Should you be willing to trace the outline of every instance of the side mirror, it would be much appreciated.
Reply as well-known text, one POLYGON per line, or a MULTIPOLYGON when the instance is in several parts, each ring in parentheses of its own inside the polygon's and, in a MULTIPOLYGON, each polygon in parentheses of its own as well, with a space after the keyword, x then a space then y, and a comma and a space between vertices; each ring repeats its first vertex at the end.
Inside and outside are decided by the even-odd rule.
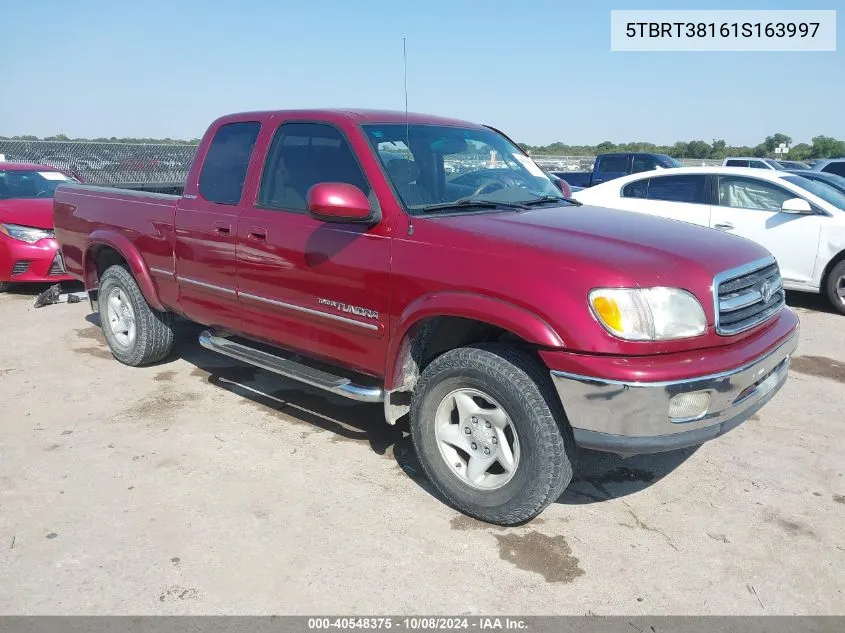
POLYGON ((570 187, 568 183, 564 180, 558 177, 550 176, 552 181, 565 197, 571 197, 572 192, 570 187))
POLYGON ((370 202, 361 189, 353 185, 336 182, 314 184, 309 190, 306 197, 306 203, 310 215, 316 219, 327 222, 348 223, 374 223, 378 219, 370 206, 370 202))
POLYGON ((782 203, 781 212, 791 214, 812 214, 813 210, 809 202, 802 198, 796 198, 788 199, 782 203))

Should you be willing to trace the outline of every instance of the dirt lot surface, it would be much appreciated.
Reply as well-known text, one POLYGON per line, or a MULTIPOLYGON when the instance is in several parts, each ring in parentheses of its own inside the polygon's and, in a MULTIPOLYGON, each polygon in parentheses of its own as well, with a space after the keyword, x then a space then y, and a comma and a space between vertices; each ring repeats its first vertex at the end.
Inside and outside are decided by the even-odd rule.
POLYGON ((731 433, 694 450, 628 459, 582 451, 575 483, 536 521, 514 530, 486 526, 456 513, 434 497, 420 472, 405 431, 385 425, 380 407, 329 398, 199 348, 196 325, 182 323, 173 359, 153 367, 130 369, 112 359, 87 303, 31 307, 37 288, 0 295, 0 614, 316 613, 569 614, 845 614, 845 318, 831 313, 815 297, 791 296, 802 321, 802 338, 788 385, 757 416, 731 433))

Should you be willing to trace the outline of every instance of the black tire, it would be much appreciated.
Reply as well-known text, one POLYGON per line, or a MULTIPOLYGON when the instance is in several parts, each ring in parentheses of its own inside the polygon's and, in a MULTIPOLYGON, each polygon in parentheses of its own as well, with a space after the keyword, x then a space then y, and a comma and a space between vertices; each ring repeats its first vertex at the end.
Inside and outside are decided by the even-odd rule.
POLYGON ((571 430, 547 372, 540 364, 519 349, 499 344, 480 344, 447 351, 425 368, 413 393, 410 414, 410 428, 416 452, 426 474, 440 494, 459 511, 486 522, 502 525, 518 525, 533 519, 561 495, 573 477, 575 449, 571 430), (507 413, 518 436, 521 454, 512 479, 498 488, 484 491, 472 486, 454 473, 441 454, 435 434, 435 413, 441 401, 454 390, 459 388, 477 389, 493 397, 507 413))
POLYGON ((150 307, 140 290, 131 273, 123 265, 113 265, 106 269, 101 278, 98 293, 98 304, 101 323, 103 332, 113 356, 122 363, 132 366, 141 366, 159 361, 166 357, 172 349, 174 338, 171 313, 158 311, 150 307), (128 299, 133 310, 136 330, 134 341, 127 345, 122 345, 116 338, 109 325, 109 316, 107 310, 107 299, 115 288, 120 289, 128 299))
POLYGON ((11 284, 8 282, 4 282, 0 281, 0 293, 2 293, 8 290, 11 284))
POLYGON ((844 315, 845 315, 845 297, 839 296, 838 292, 841 279, 845 278, 845 259, 834 266, 829 272, 825 281, 825 291, 828 299, 835 310, 844 315))

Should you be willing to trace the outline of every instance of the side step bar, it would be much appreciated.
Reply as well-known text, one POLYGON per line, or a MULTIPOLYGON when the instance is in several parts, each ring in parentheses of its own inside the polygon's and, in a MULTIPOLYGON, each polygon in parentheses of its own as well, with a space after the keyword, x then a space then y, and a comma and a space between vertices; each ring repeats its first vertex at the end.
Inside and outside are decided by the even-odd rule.
POLYGON ((221 335, 205 330, 199 336, 199 342, 205 348, 283 376, 350 399, 363 402, 383 402, 385 392, 379 387, 353 384, 349 379, 331 374, 285 358, 232 341, 221 335))

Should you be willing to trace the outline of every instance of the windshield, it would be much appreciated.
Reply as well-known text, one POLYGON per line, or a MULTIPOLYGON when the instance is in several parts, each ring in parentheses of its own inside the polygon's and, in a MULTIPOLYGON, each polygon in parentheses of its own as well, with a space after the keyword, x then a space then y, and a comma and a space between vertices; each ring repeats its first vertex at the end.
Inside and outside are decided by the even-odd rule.
POLYGON ((441 212, 494 210, 498 207, 522 208, 524 203, 555 204, 564 200, 562 193, 539 166, 504 137, 493 130, 432 125, 376 124, 361 126, 384 166, 385 173, 410 214, 441 212))
POLYGON ((785 180, 802 188, 840 209, 845 210, 845 194, 828 184, 817 180, 811 180, 798 175, 785 177, 785 180))
POLYGON ((46 170, 42 171, 28 170, 0 170, 0 200, 16 199, 49 198, 53 196, 57 186, 64 183, 77 182, 76 180, 57 171, 46 170))
POLYGON ((845 194, 845 177, 823 172, 803 171, 799 174, 795 174, 812 181, 821 182, 845 194))
POLYGON ((684 167, 684 164, 680 161, 667 155, 657 155, 656 157, 659 165, 666 168, 671 168, 684 167))
POLYGON ((783 170, 785 169, 781 164, 774 160, 770 159, 764 159, 765 162, 772 167, 777 170, 783 170))

